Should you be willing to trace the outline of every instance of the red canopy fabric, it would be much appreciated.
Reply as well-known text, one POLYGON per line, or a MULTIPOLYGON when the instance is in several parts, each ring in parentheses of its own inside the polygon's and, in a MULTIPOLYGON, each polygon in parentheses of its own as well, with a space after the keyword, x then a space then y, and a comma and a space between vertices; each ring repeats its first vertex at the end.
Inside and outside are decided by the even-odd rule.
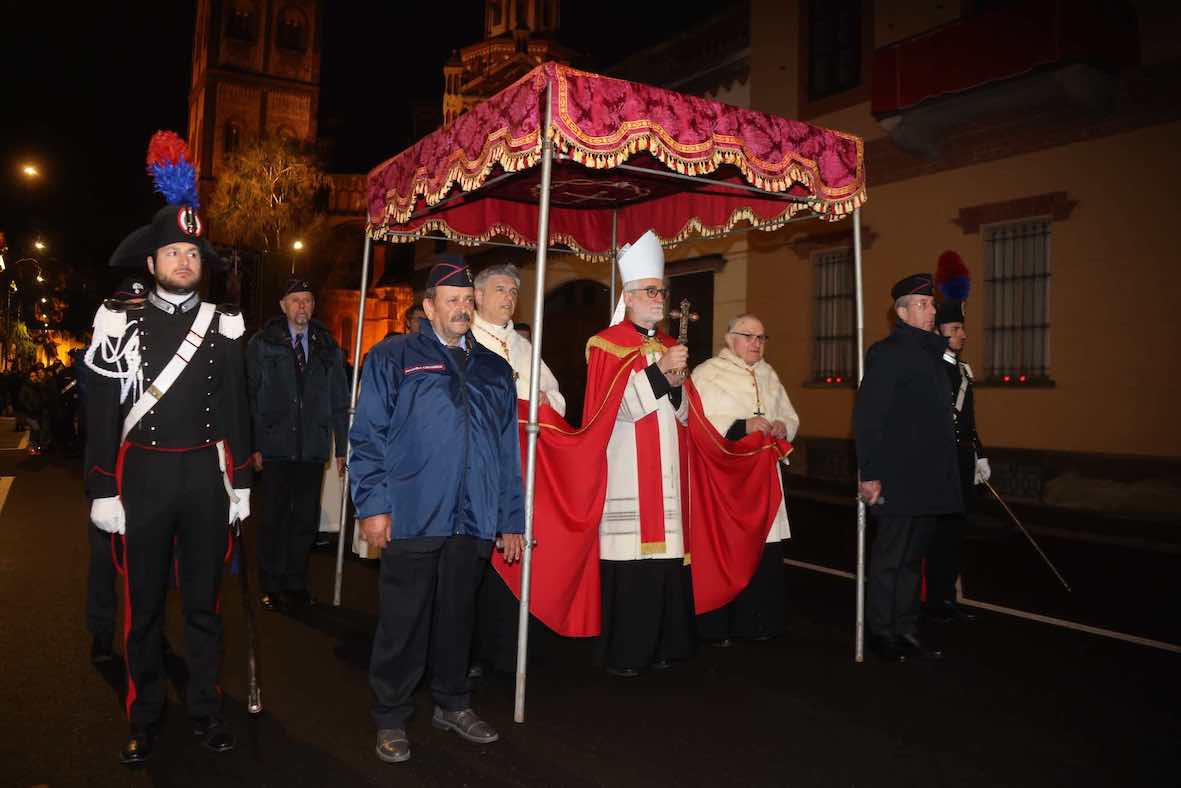
POLYGON ((545 63, 491 98, 372 170, 368 177, 368 231, 375 240, 408 241, 435 232, 462 243, 476 244, 500 236, 522 245, 535 246, 538 208, 546 89, 553 88, 552 137, 556 151, 551 182, 550 243, 566 245, 588 258, 610 257, 612 214, 617 216, 617 244, 632 241, 651 228, 667 246, 694 236, 717 236, 744 222, 764 230, 778 227, 800 211, 810 210, 823 219, 841 219, 866 200, 863 141, 856 136, 683 94, 584 72, 556 63, 545 63), (709 177, 715 184, 667 178, 667 172, 709 177))

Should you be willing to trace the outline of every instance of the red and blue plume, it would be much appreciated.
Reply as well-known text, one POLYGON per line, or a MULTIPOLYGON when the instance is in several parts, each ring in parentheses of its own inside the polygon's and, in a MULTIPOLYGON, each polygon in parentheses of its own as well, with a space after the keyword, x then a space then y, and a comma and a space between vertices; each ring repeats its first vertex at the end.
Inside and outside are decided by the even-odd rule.
POLYGON ((970 293, 971 279, 970 271, 956 252, 949 250, 942 253, 938 259, 935 275, 935 285, 945 299, 962 301, 967 299, 970 293))
POLYGON ((167 203, 171 205, 187 205, 195 210, 199 209, 199 199, 196 172, 190 158, 188 147, 183 139, 172 131, 158 131, 152 137, 149 144, 147 156, 147 169, 154 182, 154 190, 164 196, 167 203))

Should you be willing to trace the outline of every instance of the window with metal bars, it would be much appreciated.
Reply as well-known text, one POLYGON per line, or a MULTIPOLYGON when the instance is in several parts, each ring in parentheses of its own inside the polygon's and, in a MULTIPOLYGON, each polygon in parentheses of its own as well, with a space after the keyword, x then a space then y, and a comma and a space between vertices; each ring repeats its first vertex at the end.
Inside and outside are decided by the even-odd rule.
POLYGON ((985 326, 986 379, 990 382, 1004 384, 1046 383, 1050 381, 1051 359, 1050 334, 1050 300, 1051 266, 1050 255, 1051 219, 1034 218, 983 227, 985 277, 987 300, 985 326))
POLYGON ((852 249, 845 248, 818 252, 812 254, 813 272, 813 382, 826 385, 842 385, 854 383, 856 378, 854 269, 852 249))

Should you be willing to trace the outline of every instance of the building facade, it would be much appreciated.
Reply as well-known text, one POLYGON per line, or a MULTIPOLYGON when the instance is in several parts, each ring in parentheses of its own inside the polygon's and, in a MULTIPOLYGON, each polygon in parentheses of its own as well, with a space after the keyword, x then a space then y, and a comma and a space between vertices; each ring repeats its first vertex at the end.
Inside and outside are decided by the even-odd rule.
MULTIPOLYGON (((969 336, 965 357, 978 377, 977 419, 998 487, 1020 501, 1153 514, 1177 510, 1181 429, 1169 413, 1181 390, 1178 356, 1157 343, 1181 330, 1181 317, 1171 305, 1179 289, 1167 263, 1174 257, 1172 178, 1181 173, 1181 151, 1172 143, 1181 131, 1181 41, 1176 10, 1153 2, 916 3, 884 0, 752 0, 751 105, 757 109, 864 136, 869 199, 863 211, 866 346, 890 331, 890 284, 911 272, 933 270, 942 251, 957 251, 974 274, 965 327, 969 336)), ((802 418, 801 450, 792 460, 798 473, 845 482, 854 478, 851 420, 856 378, 850 226, 790 225, 777 233, 751 235, 746 302, 774 337, 766 353, 788 387, 802 418)))

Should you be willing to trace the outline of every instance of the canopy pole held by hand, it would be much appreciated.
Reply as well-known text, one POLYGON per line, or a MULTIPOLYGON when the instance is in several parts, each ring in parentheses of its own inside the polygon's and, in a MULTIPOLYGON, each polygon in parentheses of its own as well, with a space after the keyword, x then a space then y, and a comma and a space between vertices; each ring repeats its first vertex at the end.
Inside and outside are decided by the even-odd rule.
MULTIPOLYGON (((857 500, 857 532, 856 601, 855 634, 855 662, 864 662, 864 627, 866 524, 867 514, 865 502, 858 493, 857 500)), ((856 310, 857 359, 858 383, 859 387, 864 375, 864 304, 862 263, 861 210, 858 206, 853 213, 854 267, 856 310)))
MULTIPOLYGON (((366 297, 372 240, 366 232, 364 244, 360 286, 359 291, 360 295, 353 353, 353 365, 348 416, 348 423, 350 431, 354 419, 360 371, 360 361, 366 303, 366 297)), ((347 463, 342 478, 342 488, 334 586, 333 605, 339 607, 341 603, 343 560, 346 539, 349 530, 346 524, 346 517, 350 498, 349 487, 349 471, 347 463)))
POLYGON ((538 424, 541 354, 542 344, 547 250, 549 245, 549 216, 553 145, 550 135, 552 119, 552 85, 546 89, 545 123, 542 136, 541 178, 539 199, 533 327, 534 339, 530 361, 530 375, 525 478, 525 527, 520 598, 514 722, 523 724, 525 695, 529 623, 529 604, 532 561, 537 440, 540 429, 538 424))

